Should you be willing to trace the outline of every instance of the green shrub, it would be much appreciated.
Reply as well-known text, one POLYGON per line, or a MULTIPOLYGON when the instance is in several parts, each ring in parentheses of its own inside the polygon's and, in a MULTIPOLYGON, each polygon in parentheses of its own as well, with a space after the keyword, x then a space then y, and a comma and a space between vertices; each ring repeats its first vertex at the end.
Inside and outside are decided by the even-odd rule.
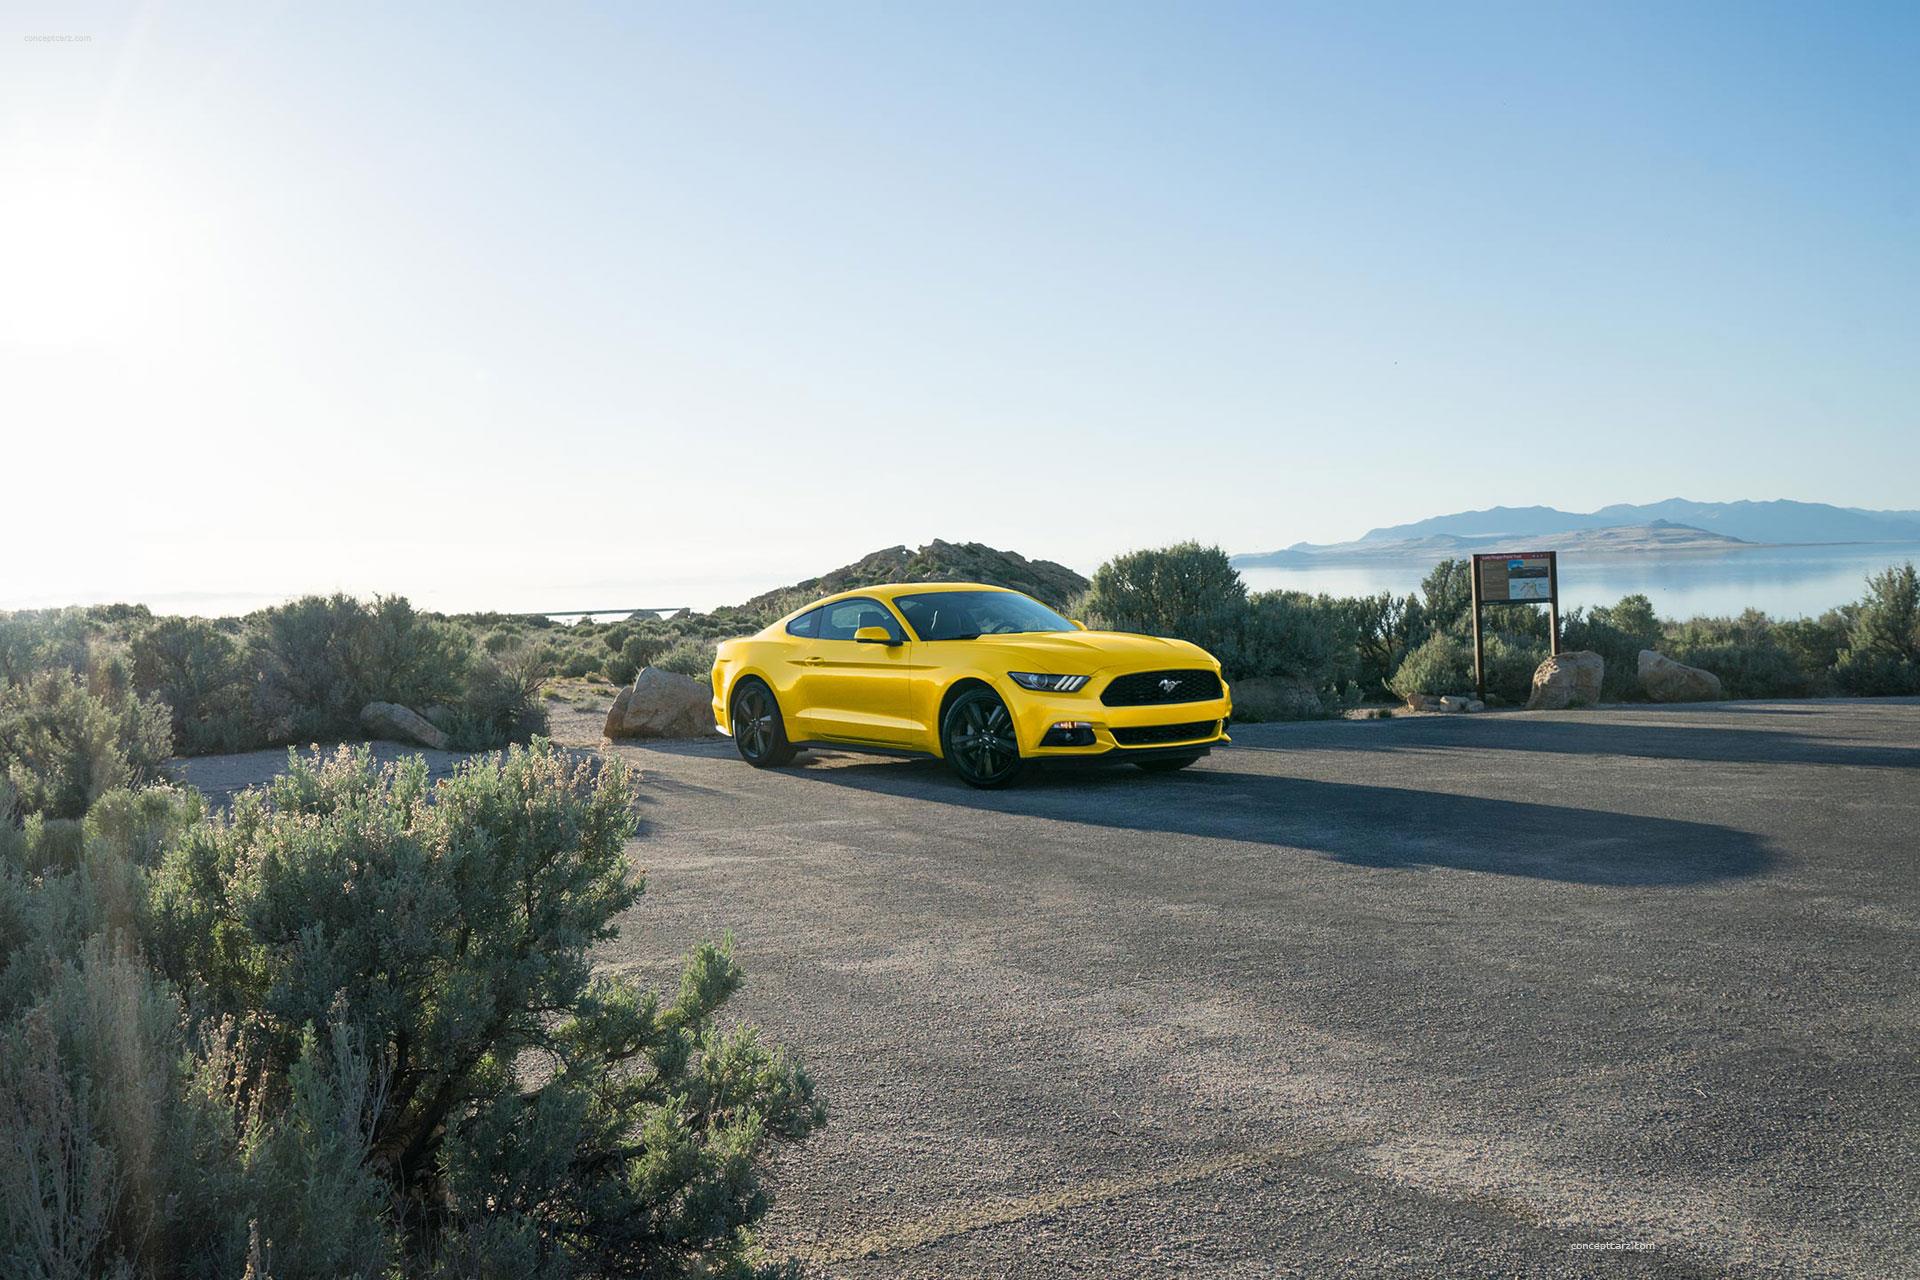
POLYGON ((86 670, 96 628, 82 609, 57 609, 25 611, 0 616, 0 683, 22 684, 38 672, 57 668, 80 674, 86 670))
POLYGON ((291 762, 289 774, 214 819, 186 792, 109 793, 80 822, 0 824, 0 1275, 80 1277, 601 1276, 719 1277, 752 1275, 749 1231, 771 1203, 760 1179, 771 1146, 805 1137, 823 1118, 807 1076, 786 1054, 718 1021, 741 976, 725 949, 703 946, 688 959, 677 994, 659 997, 620 974, 594 974, 588 955, 643 891, 624 854, 634 828, 632 787, 617 760, 601 771, 543 744, 471 763, 431 792, 420 760, 382 770, 366 752, 291 762))
POLYGON ((636 633, 629 631, 624 633, 616 653, 604 661, 601 668, 609 680, 620 685, 630 684, 642 667, 653 665, 668 643, 663 637, 636 633))
POLYGON ((1911 562, 1869 577, 1867 594, 1856 610, 1846 648, 1837 656, 1835 677, 1839 685, 1849 692, 1865 695, 1899 695, 1920 693, 1920 576, 1911 562))
POLYGON ((1728 696, 1736 698, 1777 697, 1803 697, 1815 691, 1813 677, 1799 666, 1792 652, 1780 642, 1776 625, 1762 613, 1750 610, 1735 619, 1698 618, 1669 627, 1663 644, 1653 646, 1678 661, 1719 675, 1728 696))
POLYGON ((1834 684, 1833 673, 1852 633, 1858 606, 1850 604, 1827 612, 1817 618, 1791 619, 1776 624, 1776 638, 1792 657, 1797 667, 1808 676, 1814 693, 1830 693, 1834 684))
MULTIPOLYGON (((1446 632, 1436 632, 1425 642, 1410 652, 1390 683, 1394 693, 1406 700, 1419 693, 1431 696, 1472 695, 1475 691, 1472 642, 1446 632)), ((1533 673, 1548 654, 1543 640, 1491 631, 1483 637, 1483 654, 1486 689, 1489 702, 1508 705, 1523 705, 1530 695, 1533 673)))
POLYGON ((1638 696, 1638 653, 1644 649, 1661 649, 1665 642, 1662 627, 1647 596, 1635 594, 1624 597, 1613 606, 1596 606, 1590 610, 1575 608, 1562 620, 1562 648, 1567 651, 1585 650, 1599 654, 1604 662, 1602 699, 1620 702, 1638 696))
POLYGON ((355 653, 367 649, 357 641, 366 621, 363 606, 348 596, 337 594, 331 597, 309 596, 250 616, 253 657, 258 671, 257 713, 269 742, 336 740, 356 732, 359 710, 367 701, 366 684, 354 666, 355 653))
POLYGON ((1416 695, 1440 696, 1471 693, 1474 689, 1473 654, 1470 644, 1447 632, 1434 632, 1427 640, 1410 651, 1391 679, 1390 688, 1401 698, 1410 700, 1416 695))
POLYGON ((171 717, 164 704, 103 679, 98 692, 64 669, 39 672, 22 684, 0 687, 0 771, 12 793, 15 813, 76 820, 106 791, 153 782, 172 749, 171 717))
POLYGON ((656 658, 653 664, 660 669, 705 680, 710 676, 716 657, 718 642, 684 637, 677 640, 656 658))
POLYGON ((1471 560, 1450 558, 1438 562, 1422 581, 1420 592, 1423 609, 1427 622, 1435 629, 1471 634, 1471 560))
POLYGON ((447 727, 450 745, 458 750, 483 750, 511 743, 525 743, 548 730, 548 713, 538 695, 548 672, 536 655, 525 648, 504 652, 475 663, 466 671, 466 686, 450 709, 447 727))
MULTIPOLYGON (((1270 679, 1311 689, 1321 706, 1334 706, 1358 696, 1355 682, 1359 678, 1357 620, 1348 602, 1333 597, 1288 591, 1258 593, 1249 598, 1239 637, 1233 647, 1239 689, 1252 679, 1270 679)), ((1306 701, 1289 693, 1286 700, 1295 704, 1306 701)))
POLYGON ((1161 549, 1134 551, 1107 561, 1094 574, 1087 593, 1077 606, 1087 623, 1097 628, 1182 638, 1203 647, 1218 657, 1233 675, 1259 673, 1241 670, 1238 652, 1247 611, 1247 594, 1240 576, 1221 549, 1188 542, 1161 549))
POLYGON ((365 752, 294 766, 262 794, 242 797, 230 819, 199 825, 169 853, 155 884, 156 952, 168 977, 197 996, 196 1025, 245 1029, 213 1040, 230 1078, 263 1082, 245 1093, 267 1109, 260 1149, 270 1192, 248 1207, 274 1254, 273 1273, 378 1273, 394 1265, 412 1275, 743 1275, 749 1228, 768 1208, 759 1160, 771 1142, 800 1139, 822 1120, 809 1080, 789 1058, 716 1020, 741 978, 726 950, 704 946, 689 959, 677 997, 663 1001, 620 974, 593 974, 587 954, 642 891, 622 849, 633 828, 631 787, 617 760, 600 772, 539 744, 467 766, 432 794, 419 761, 381 770, 365 752))
POLYGON ((1350 658, 1351 680, 1357 692, 1364 697, 1376 697, 1389 691, 1389 681, 1410 650, 1431 633, 1425 610, 1417 596, 1396 597, 1384 592, 1372 596, 1335 599, 1335 604, 1346 616, 1344 631, 1352 637, 1353 651, 1350 658))
POLYGON ((238 751, 259 744, 263 740, 253 719, 254 673, 242 643, 201 618, 163 617, 134 635, 130 646, 136 687, 163 700, 171 709, 174 738, 183 754, 238 751))
POLYGON ((470 638, 456 627, 421 616, 404 597, 376 597, 373 607, 359 606, 360 620, 352 630, 348 669, 365 701, 389 701, 416 709, 459 699, 466 687, 469 670, 476 662, 470 638))

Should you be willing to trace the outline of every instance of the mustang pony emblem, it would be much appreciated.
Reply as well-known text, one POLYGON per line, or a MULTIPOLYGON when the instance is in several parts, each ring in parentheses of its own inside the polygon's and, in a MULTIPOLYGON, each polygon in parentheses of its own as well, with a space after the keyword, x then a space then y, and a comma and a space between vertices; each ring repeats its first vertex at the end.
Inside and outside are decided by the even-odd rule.
POLYGON ((1173 692, 1179 685, 1181 681, 1171 678, 1159 680, 1158 685, 1164 692, 1169 693, 1173 692))

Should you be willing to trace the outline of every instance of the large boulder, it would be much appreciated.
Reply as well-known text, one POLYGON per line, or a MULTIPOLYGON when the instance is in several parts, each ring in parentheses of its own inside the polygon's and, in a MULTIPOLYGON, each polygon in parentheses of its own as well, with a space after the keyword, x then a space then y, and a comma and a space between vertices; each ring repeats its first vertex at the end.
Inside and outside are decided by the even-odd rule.
POLYGON ((1714 701, 1725 698, 1723 686, 1718 676, 1708 671, 1679 663, 1653 650, 1640 650, 1638 657, 1638 680, 1643 691, 1652 700, 1658 702, 1714 701))
POLYGON ((650 666, 640 669, 631 687, 620 692, 608 714, 604 732, 607 738, 667 738, 705 736, 715 732, 710 683, 650 666))
POLYGON ((1605 667, 1603 656, 1591 651, 1572 651, 1549 657, 1538 666, 1532 678, 1531 693, 1526 707, 1530 710, 1561 710, 1569 707, 1590 705, 1599 702, 1605 667))
POLYGON ((446 733, 422 716, 400 704, 376 701, 363 706, 359 718, 362 726, 373 738, 412 743, 438 750, 445 750, 449 742, 446 733))
POLYGON ((1234 681, 1232 688, 1233 707, 1235 719, 1254 722, 1319 719, 1327 712, 1316 688, 1307 681, 1280 677, 1250 677, 1234 681))

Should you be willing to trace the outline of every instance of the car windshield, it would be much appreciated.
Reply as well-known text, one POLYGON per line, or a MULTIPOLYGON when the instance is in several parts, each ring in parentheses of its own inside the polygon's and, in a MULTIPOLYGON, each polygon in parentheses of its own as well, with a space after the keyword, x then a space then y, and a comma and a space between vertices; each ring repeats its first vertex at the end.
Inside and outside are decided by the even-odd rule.
POLYGON ((922 641, 970 639, 981 635, 1073 631, 1075 624, 1029 597, 1011 592, 967 590, 920 593, 895 597, 894 602, 922 641))

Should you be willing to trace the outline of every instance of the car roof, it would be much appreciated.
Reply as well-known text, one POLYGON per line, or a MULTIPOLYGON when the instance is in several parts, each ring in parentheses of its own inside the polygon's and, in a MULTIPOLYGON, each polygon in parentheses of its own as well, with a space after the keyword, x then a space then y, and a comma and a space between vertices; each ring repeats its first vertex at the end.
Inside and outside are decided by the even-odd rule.
POLYGON ((1016 593, 1007 588, 977 582, 903 582, 878 585, 862 590, 842 594, 869 595, 890 600, 902 595, 914 594, 931 591, 960 590, 971 590, 1016 593))
POLYGON ((782 622, 819 606, 850 598, 870 598, 891 601, 900 596, 926 592, 958 590, 984 591, 1019 594, 1011 589, 984 583, 951 581, 916 581, 878 584, 845 590, 815 599, 784 616, 782 622))

